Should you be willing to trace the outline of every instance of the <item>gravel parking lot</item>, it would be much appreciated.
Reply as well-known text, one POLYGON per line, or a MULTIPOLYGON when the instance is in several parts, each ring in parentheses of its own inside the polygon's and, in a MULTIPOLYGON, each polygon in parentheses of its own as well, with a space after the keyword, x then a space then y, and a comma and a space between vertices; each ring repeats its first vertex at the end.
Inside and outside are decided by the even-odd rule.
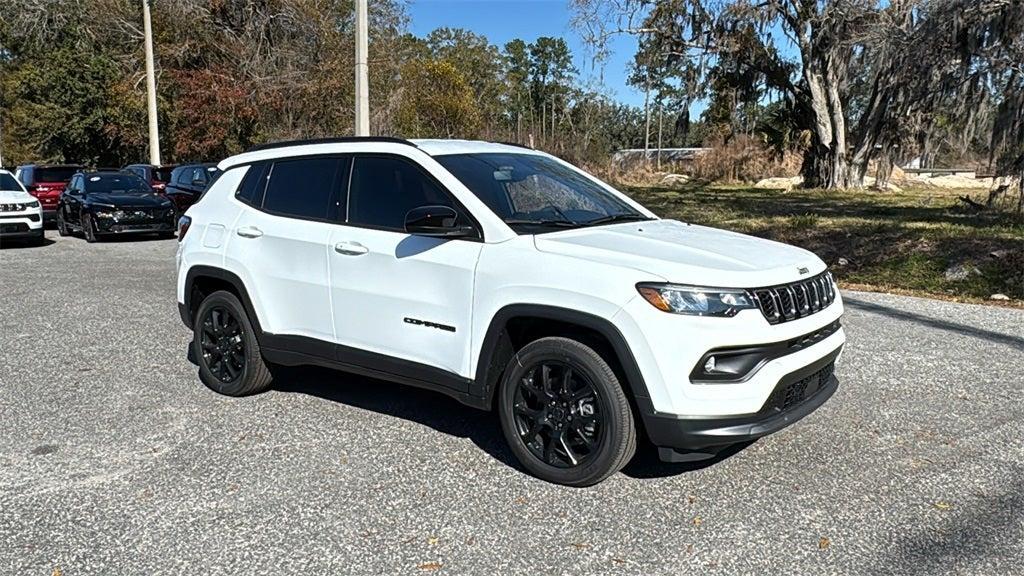
POLYGON ((646 455, 596 488, 572 489, 537 481, 514 466, 494 418, 428 392, 317 369, 291 371, 272 392, 240 400, 218 396, 203 386, 185 355, 190 336, 180 322, 175 305, 173 241, 141 240, 92 245, 48 231, 48 246, 0 250, 0 574, 200 574, 277 573, 672 574, 687 572, 735 574, 1024 574, 1024 311, 864 293, 846 293, 848 346, 838 370, 840 389, 824 407, 796 425, 712 463, 667 466, 646 455))

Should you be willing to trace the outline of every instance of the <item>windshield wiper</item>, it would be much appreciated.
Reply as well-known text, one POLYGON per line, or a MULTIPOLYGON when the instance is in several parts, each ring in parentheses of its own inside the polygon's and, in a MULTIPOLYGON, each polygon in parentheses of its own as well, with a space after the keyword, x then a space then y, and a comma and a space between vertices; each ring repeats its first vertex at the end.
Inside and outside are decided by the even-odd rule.
POLYGON ((580 223, 585 226, 591 226, 617 222, 642 221, 651 220, 651 218, 641 214, 635 213, 618 213, 580 223))
POLYGON ((575 227, 581 224, 568 220, 560 219, 508 219, 503 221, 510 225, 530 225, 545 226, 568 227, 575 227))

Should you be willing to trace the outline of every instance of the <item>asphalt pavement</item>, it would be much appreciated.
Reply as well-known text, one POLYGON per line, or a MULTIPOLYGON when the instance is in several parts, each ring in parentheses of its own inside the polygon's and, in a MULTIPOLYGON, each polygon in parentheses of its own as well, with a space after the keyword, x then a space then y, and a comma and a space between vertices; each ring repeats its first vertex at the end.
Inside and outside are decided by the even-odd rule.
POLYGON ((0 249, 0 574, 434 574, 1024 574, 1024 311, 878 294, 846 292, 848 345, 837 370, 841 388, 825 406, 791 427, 709 463, 667 466, 644 454, 622 472, 593 488, 575 489, 546 484, 517 468, 493 417, 429 392, 318 369, 292 370, 271 392, 243 399, 221 397, 201 385, 185 353, 190 336, 178 318, 175 302, 174 239, 90 244, 49 231, 47 246, 0 249))

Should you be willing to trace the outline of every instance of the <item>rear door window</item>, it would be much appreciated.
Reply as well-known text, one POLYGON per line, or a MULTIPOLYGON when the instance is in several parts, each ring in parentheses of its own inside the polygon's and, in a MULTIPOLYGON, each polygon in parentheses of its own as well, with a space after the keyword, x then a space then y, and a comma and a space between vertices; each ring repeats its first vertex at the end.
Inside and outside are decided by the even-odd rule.
POLYGON ((348 162, 337 157, 317 157, 280 160, 271 165, 262 206, 265 211, 280 215, 305 219, 322 220, 336 220, 341 216, 340 203, 340 183, 347 181, 347 170, 348 162))

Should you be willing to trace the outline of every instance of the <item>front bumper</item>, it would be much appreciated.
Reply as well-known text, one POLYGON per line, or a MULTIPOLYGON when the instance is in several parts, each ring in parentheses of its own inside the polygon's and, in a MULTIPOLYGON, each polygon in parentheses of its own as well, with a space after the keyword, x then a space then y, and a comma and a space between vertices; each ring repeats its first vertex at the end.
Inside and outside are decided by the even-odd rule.
POLYGON ((38 208, 33 212, 29 212, 23 211, 0 214, 0 237, 7 238, 35 238, 42 237, 44 233, 43 219, 38 208))
POLYGON ((173 217, 169 218, 153 219, 121 220, 110 218, 93 218, 96 225, 97 232, 101 234, 149 233, 164 232, 173 232, 175 229, 173 217))
POLYGON ((842 350, 836 350, 810 365, 784 376, 778 383, 762 408, 757 412, 752 414, 710 418, 689 418, 677 416, 650 414, 643 414, 645 428, 652 443, 659 448, 659 457, 665 461, 686 461, 694 459, 693 451, 700 456, 709 456, 727 446, 759 438, 776 432, 794 423, 815 410, 826 402, 838 388, 838 380, 834 374, 834 363, 842 350))

